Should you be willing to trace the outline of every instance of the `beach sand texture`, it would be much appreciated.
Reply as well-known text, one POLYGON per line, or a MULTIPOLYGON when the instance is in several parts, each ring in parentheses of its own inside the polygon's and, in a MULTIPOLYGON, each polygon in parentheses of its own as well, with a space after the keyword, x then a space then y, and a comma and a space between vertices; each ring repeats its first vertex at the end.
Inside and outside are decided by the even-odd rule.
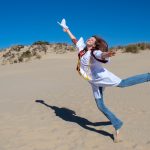
MULTIPOLYGON (((98 109, 93 97, 91 87, 85 80, 80 77, 76 71, 76 52, 72 52, 72 53, 59 55, 55 54, 48 58, 41 60, 37 60, 30 62, 10 65, 0 66, 0 130, 0 150, 109 150, 150 150, 150 83, 146 83, 122 89, 121 88, 111 87, 106 88, 105 93, 105 103, 118 117, 124 121, 124 125, 121 131, 121 136, 123 142, 116 144, 113 141, 112 136, 113 128, 103 114, 98 109)), ((144 51, 136 54, 119 53, 111 59, 111 63, 105 65, 106 68, 121 78, 125 78, 133 75, 150 72, 150 51, 144 51)))

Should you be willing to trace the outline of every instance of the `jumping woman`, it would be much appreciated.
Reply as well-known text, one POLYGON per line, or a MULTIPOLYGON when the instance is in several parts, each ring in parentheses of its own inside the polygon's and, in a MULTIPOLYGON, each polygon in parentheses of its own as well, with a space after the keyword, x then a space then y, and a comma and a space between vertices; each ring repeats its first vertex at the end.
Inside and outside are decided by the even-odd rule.
POLYGON ((113 113, 105 106, 103 96, 104 88, 110 86, 112 86, 121 87, 121 88, 130 86, 150 81, 150 73, 147 73, 134 76, 130 77, 126 79, 121 79, 112 73, 102 66, 104 62, 105 63, 109 62, 109 58, 113 56, 115 56, 115 51, 110 51, 108 50, 108 46, 105 40, 96 35, 92 36, 84 43, 84 41, 82 37, 78 40, 76 38, 71 32, 66 24, 66 22, 64 18, 59 24, 63 29, 63 31, 67 33, 75 45, 77 50, 78 50, 78 59, 77 70, 81 76, 87 80, 90 84, 92 88, 94 97, 97 105, 99 109, 108 119, 112 124, 115 130, 114 137, 114 142, 120 142, 119 135, 119 129, 122 127, 123 123, 120 119, 116 117, 114 113, 113 113))

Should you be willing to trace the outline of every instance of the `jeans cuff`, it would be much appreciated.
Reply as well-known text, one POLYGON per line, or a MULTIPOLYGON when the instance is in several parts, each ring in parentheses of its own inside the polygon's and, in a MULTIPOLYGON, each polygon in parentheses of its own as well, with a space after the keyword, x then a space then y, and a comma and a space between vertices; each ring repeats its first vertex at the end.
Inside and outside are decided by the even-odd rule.
POLYGON ((117 131, 118 130, 122 127, 123 123, 121 120, 118 124, 114 125, 114 127, 117 131))

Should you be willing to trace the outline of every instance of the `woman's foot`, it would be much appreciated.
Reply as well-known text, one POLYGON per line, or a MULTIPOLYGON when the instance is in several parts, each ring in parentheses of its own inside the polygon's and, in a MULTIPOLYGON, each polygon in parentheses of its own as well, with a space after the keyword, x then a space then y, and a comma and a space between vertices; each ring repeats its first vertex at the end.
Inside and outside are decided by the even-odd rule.
POLYGON ((118 143, 123 141, 120 139, 120 135, 119 130, 115 130, 115 131, 114 135, 113 133, 114 143, 118 143))

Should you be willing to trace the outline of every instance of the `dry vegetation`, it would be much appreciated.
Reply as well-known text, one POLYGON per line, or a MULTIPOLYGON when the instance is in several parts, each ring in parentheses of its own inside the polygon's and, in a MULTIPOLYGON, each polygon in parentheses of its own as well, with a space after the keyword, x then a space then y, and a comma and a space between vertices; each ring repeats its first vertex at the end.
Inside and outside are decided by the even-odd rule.
POLYGON ((3 49, 1 52, 0 58, 0 62, 2 65, 9 64, 25 62, 35 59, 41 59, 44 55, 48 55, 52 53, 61 54, 68 53, 66 52, 71 52, 75 51, 75 48, 71 45, 69 45, 65 43, 50 43, 43 41, 39 41, 35 42, 31 45, 30 46, 18 45, 13 46, 9 48, 3 49))
MULTIPOLYGON (((64 54, 68 52, 72 52, 75 51, 75 47, 73 45, 69 45, 65 43, 51 43, 44 41, 38 41, 36 42, 35 42, 31 45, 30 46, 18 45, 13 46, 9 48, 3 49, 1 49, 0 56, 0 64, 5 65, 5 64, 9 64, 25 62, 30 61, 36 59, 40 59, 44 56, 46 55, 50 55, 51 53, 60 54, 64 54)), ((137 43, 135 44, 131 44, 126 46, 122 46, 112 47, 110 49, 111 51, 113 49, 120 50, 124 53, 138 53, 143 50, 150 50, 150 43, 137 43)))
POLYGON ((109 48, 112 49, 120 50, 125 53, 127 53, 125 52, 130 53, 138 53, 143 50, 150 50, 150 43, 143 43, 145 42, 142 43, 130 44, 126 46, 120 46, 109 48))

